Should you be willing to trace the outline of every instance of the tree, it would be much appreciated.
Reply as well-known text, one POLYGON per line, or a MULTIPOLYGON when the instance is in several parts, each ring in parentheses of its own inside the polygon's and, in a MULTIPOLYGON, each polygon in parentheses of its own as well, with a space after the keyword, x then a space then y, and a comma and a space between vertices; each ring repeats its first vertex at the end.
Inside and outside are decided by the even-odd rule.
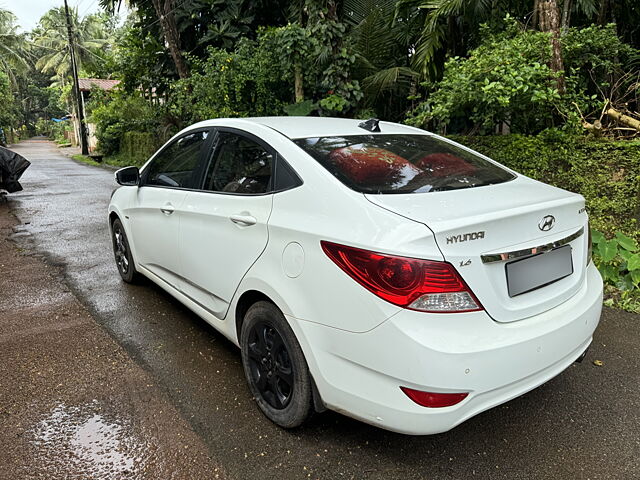
POLYGON ((161 26, 166 43, 175 64, 179 77, 183 79, 189 77, 189 68, 180 49, 180 36, 177 27, 174 12, 175 9, 174 0, 151 0, 153 6, 155 10, 161 26))
MULTIPOLYGON (((67 78, 70 74, 71 69, 65 13, 63 6, 49 10, 41 19, 38 26, 32 33, 34 45, 41 50, 42 54, 36 62, 36 68, 45 73, 52 74, 60 80, 67 78)), ((70 14, 74 37, 75 55, 79 70, 90 68, 94 64, 104 62, 104 57, 100 50, 108 44, 103 24, 97 15, 88 15, 80 20, 77 9, 70 8, 70 14)))
POLYGON ((15 85, 16 74, 23 73, 29 69, 29 61, 30 55, 24 34, 17 33, 16 17, 9 11, 0 8, 0 71, 4 72, 15 85))
MULTIPOLYGON (((560 14, 556 0, 540 0, 537 2, 539 11, 538 15, 541 31, 546 32, 550 34, 551 48, 552 55, 551 56, 550 66, 556 77, 556 84, 559 93, 564 93, 565 89, 564 72, 564 67, 562 57, 562 52, 560 42, 560 14)), ((567 3, 569 0, 565 0, 567 3)))
POLYGON ((365 107, 374 109, 377 116, 393 120, 399 120, 403 118, 409 104, 409 96, 415 97, 419 73, 411 67, 410 53, 420 33, 420 14, 413 9, 396 16, 396 0, 346 0, 344 6, 344 20, 352 25, 351 37, 356 57, 354 76, 361 82, 365 96, 365 107))
POLYGON ((11 90, 10 81, 8 76, 2 72, 0 72, 0 127, 5 128, 12 126, 14 119, 14 99, 11 90))

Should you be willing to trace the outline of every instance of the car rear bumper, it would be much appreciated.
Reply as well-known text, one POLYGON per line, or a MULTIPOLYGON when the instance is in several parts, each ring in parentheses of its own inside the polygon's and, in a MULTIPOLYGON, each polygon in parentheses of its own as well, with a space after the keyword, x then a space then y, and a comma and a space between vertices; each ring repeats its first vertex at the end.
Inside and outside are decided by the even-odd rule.
POLYGON ((526 393, 556 376, 573 363, 588 348, 600 317, 602 305, 602 280, 595 267, 590 263, 584 284, 574 296, 557 307, 530 318, 510 323, 495 323, 484 311, 451 315, 425 313, 403 310, 369 332, 353 333, 290 318, 307 356, 310 368, 322 399, 329 408, 389 430, 410 434, 433 434, 447 431, 474 415, 526 393), (400 386, 426 391, 448 393, 469 392, 468 396, 460 404, 443 408, 427 408, 415 404, 400 390, 400 386))

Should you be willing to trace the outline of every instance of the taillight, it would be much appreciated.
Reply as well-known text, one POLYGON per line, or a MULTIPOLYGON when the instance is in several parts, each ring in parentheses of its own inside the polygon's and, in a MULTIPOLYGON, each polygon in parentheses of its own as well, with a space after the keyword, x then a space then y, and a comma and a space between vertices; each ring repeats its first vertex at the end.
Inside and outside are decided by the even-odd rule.
POLYGON ((413 401, 419 405, 431 408, 439 408, 452 406, 459 403, 467 397, 469 393, 441 393, 420 391, 404 387, 400 387, 403 392, 413 401))
POLYGON ((374 294, 395 305, 420 311, 440 313, 465 312, 482 310, 480 303, 451 264, 443 262, 388 255, 333 243, 322 241, 320 245, 329 258, 351 277, 374 294))

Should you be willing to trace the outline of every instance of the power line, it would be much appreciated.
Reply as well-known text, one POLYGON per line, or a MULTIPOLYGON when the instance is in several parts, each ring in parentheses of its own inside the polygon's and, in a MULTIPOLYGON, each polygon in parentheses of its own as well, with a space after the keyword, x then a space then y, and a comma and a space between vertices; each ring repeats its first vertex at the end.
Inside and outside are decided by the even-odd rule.
POLYGON ((89 5, 84 11, 82 15, 79 17, 84 17, 89 10, 95 5, 98 0, 93 0, 89 5))
MULTIPOLYGON (((188 0, 184 0, 179 4, 177 5, 169 11, 163 14, 162 16, 166 16, 173 12, 184 5, 188 0)), ((159 22, 160 22, 161 19, 159 17, 158 20, 156 20, 153 22, 145 26, 147 27, 147 28, 152 26, 159 22)))

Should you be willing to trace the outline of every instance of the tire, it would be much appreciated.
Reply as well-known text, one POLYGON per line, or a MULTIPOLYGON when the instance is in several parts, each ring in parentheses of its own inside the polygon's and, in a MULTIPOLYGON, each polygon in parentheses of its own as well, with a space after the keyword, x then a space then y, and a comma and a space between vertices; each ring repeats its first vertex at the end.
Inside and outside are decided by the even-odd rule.
POLYGON ((138 283, 141 277, 139 273, 135 270, 135 265, 127 237, 121 222, 119 219, 115 219, 111 227, 113 249, 117 268, 122 280, 128 283, 138 283))
POLYGON ((288 429, 298 427, 306 421, 312 412, 312 392, 311 379, 306 361, 297 339, 280 310, 272 302, 260 301, 251 306, 245 315, 241 330, 240 343, 243 367, 250 391, 263 414, 273 422, 281 427, 288 429))

